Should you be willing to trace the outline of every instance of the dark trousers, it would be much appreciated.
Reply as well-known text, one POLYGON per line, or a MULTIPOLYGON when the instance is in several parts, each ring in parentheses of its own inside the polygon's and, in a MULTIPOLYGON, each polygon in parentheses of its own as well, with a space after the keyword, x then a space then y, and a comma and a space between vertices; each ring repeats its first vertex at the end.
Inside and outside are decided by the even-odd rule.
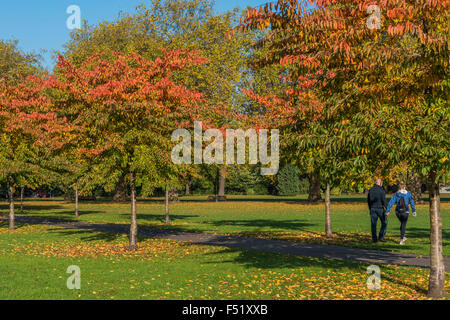
POLYGON ((400 214, 397 212, 396 214, 398 218, 399 219, 401 224, 400 228, 401 238, 403 239, 405 236, 406 230, 406 226, 408 221, 409 215, 409 213, 400 214))
POLYGON ((372 237, 373 241, 381 240, 385 238, 387 227, 387 217, 386 217, 384 209, 380 208, 373 208, 370 210, 371 220, 371 225, 372 237), (378 238, 377 237, 377 227, 378 219, 380 219, 382 225, 381 226, 380 232, 378 238))

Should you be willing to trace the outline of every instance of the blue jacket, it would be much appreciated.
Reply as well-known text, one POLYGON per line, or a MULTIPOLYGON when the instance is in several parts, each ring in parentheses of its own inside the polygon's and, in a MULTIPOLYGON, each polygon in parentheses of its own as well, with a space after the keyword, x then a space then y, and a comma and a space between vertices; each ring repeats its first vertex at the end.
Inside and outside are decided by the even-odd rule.
POLYGON ((388 207, 386 213, 389 213, 393 206, 398 204, 401 198, 404 198, 407 209, 407 213, 409 213, 409 207, 410 205, 414 213, 415 212, 416 212, 415 204, 411 194, 405 190, 400 190, 400 191, 396 193, 390 201, 388 205, 388 207))

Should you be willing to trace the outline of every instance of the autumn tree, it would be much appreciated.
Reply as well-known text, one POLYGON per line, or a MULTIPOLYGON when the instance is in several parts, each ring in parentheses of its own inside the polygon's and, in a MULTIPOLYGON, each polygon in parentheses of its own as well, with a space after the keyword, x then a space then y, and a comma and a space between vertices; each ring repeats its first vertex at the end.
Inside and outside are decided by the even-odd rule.
POLYGON ((287 36, 273 47, 282 55, 280 61, 288 61, 298 66, 301 78, 296 76, 293 90, 299 84, 312 83, 312 90, 298 90, 295 95, 301 100, 308 91, 321 101, 322 114, 332 115, 338 134, 330 137, 329 131, 323 130, 334 150, 345 150, 345 158, 337 157, 338 163, 348 159, 348 155, 355 156, 353 162, 365 168, 377 168, 385 172, 405 161, 422 178, 428 181, 430 192, 430 217, 431 267, 429 287, 429 296, 442 297, 445 293, 444 287, 445 277, 442 249, 442 226, 439 202, 439 182, 448 172, 449 114, 448 101, 448 1, 431 0, 411 1, 400 1, 324 0, 312 1, 315 9, 307 11, 303 1, 279 0, 275 6, 269 4, 264 8, 248 12, 245 18, 245 26, 261 29, 269 25, 280 28, 287 36), (381 16, 367 14, 367 10, 385 12, 381 16))
MULTIPOLYGON (((289 161, 306 170, 310 175, 310 184, 309 201, 315 202, 321 199, 321 180, 325 185, 325 232, 328 237, 332 236, 330 208, 330 194, 332 186, 340 186, 344 175, 351 170, 357 175, 357 169, 363 168, 364 158, 368 151, 357 142, 364 135, 356 136, 352 131, 351 146, 344 145, 346 141, 342 127, 349 124, 348 115, 335 108, 330 99, 332 92, 338 90, 336 75, 343 70, 335 59, 328 58, 319 39, 315 39, 303 20, 308 18, 305 7, 300 4, 287 1, 279 1, 276 6, 268 3, 265 7, 248 11, 243 22, 242 29, 271 27, 264 42, 267 48, 265 57, 261 57, 255 64, 261 68, 271 65, 278 64, 283 67, 278 75, 283 81, 285 90, 272 93, 257 93, 252 90, 246 90, 247 94, 265 108, 264 122, 282 129, 283 135, 282 143, 285 156, 289 161), (303 43, 304 37, 308 37, 308 41, 303 43)), ((332 36, 328 33, 324 38, 332 36)))
POLYGON ((26 180, 38 174, 41 167, 42 159, 46 159, 52 150, 61 147, 62 143, 54 139, 53 135, 65 130, 65 120, 52 111, 52 103, 50 98, 44 94, 47 86, 47 80, 34 76, 29 76, 21 80, 12 82, 4 78, 0 80, 0 134, 2 138, 0 144, 0 179, 7 180, 10 198, 9 229, 15 229, 14 217, 15 219, 14 196, 18 182, 22 186, 26 180))
POLYGON ((60 92, 59 105, 65 106, 64 114, 76 130, 76 139, 72 144, 75 149, 89 164, 89 172, 82 177, 87 183, 83 183, 84 189, 102 186, 107 190, 113 190, 119 177, 126 176, 131 192, 130 250, 135 250, 137 246, 136 187, 141 185, 143 194, 147 194, 175 174, 177 169, 171 159, 171 149, 173 145, 171 137, 173 131, 180 128, 188 128, 193 125, 193 119, 201 108, 203 100, 201 93, 189 90, 183 85, 174 81, 173 73, 193 64, 205 63, 205 59, 199 57, 195 52, 180 50, 165 51, 161 58, 150 61, 136 53, 127 55, 120 53, 94 54, 78 67, 70 60, 60 57, 57 66, 57 74, 60 82, 55 86, 60 92))
POLYGON ((2 160, 0 164, 1 169, 0 180, 7 181, 10 198, 10 228, 14 229, 14 193, 17 187, 20 188, 20 211, 23 212, 23 195, 25 187, 36 187, 48 173, 34 157, 38 151, 38 142, 36 134, 40 130, 34 131, 30 128, 23 135, 20 129, 28 122, 32 122, 31 117, 38 116, 37 112, 43 113, 47 110, 40 110, 39 103, 45 103, 40 97, 39 89, 45 87, 45 83, 36 77, 42 73, 39 56, 21 51, 16 40, 10 41, 0 41, 0 79, 2 88, 1 105, 2 114, 0 131, 2 135, 2 160), (24 87, 24 92, 19 91, 24 87))
MULTIPOLYGON (((225 37, 226 33, 238 24, 241 12, 237 10, 220 13, 214 11, 214 2, 210 0, 153 0, 147 5, 139 5, 134 13, 122 14, 114 21, 105 21, 93 26, 85 25, 71 34, 71 39, 66 45, 64 56, 76 65, 80 65, 92 54, 98 52, 121 52, 126 54, 135 52, 152 61, 161 55, 161 47, 168 50, 182 48, 186 50, 197 50, 202 57, 209 59, 207 63, 191 66, 179 71, 174 71, 174 79, 183 83, 190 89, 201 92, 212 109, 219 105, 223 105, 230 109, 238 109, 246 98, 241 89, 247 76, 247 61, 256 33, 241 34, 230 39, 225 37)), ((124 199, 128 190, 123 183, 125 178, 121 177, 117 184, 115 195, 123 195, 119 199, 124 199)), ((220 128, 228 121, 225 116, 215 123, 215 128, 220 128)), ((221 174, 221 194, 225 186, 225 174, 221 174)), ((221 172, 225 173, 225 167, 221 167, 221 172)), ((195 171, 195 166, 189 169, 195 171)), ((183 180, 184 176, 179 177, 183 180)))
POLYGON ((379 31, 384 37, 383 41, 375 42, 368 52, 370 62, 380 61, 366 70, 366 76, 375 75, 378 80, 372 87, 374 91, 386 93, 378 96, 376 101, 380 107, 379 112, 373 115, 374 119, 380 127, 389 129, 383 140, 385 142, 381 151, 393 164, 406 161, 414 172, 428 184, 430 209, 430 248, 431 268, 428 294, 433 297, 445 297, 445 268, 442 249, 442 221, 440 207, 439 183, 448 173, 450 165, 449 158, 450 136, 450 110, 448 105, 449 79, 449 44, 448 39, 450 22, 449 1, 427 1, 380 1, 379 5, 383 12, 383 25, 379 31))

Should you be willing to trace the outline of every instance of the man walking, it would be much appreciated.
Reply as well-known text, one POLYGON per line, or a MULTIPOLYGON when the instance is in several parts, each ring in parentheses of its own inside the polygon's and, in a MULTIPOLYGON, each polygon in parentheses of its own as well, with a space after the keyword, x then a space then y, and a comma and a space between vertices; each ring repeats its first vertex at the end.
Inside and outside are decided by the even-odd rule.
POLYGON ((408 221, 409 215, 409 207, 411 206, 413 212, 413 216, 416 217, 417 215, 414 201, 412 196, 406 189, 406 184, 400 184, 400 189, 394 196, 389 203, 386 212, 386 216, 389 216, 390 212, 395 203, 396 207, 396 215, 400 221, 401 225, 400 229, 401 237, 400 245, 404 245, 408 239, 405 236, 406 230, 406 226, 408 221))
POLYGON ((383 181, 380 179, 378 179, 374 187, 369 191, 368 198, 368 203, 370 211, 371 221, 371 229, 373 242, 377 243, 378 241, 385 242, 385 238, 387 227, 387 217, 385 214, 385 210, 387 206, 386 196, 385 191, 383 187, 383 181), (377 227, 378 219, 380 219, 382 225, 381 226, 380 232, 377 239, 377 227))

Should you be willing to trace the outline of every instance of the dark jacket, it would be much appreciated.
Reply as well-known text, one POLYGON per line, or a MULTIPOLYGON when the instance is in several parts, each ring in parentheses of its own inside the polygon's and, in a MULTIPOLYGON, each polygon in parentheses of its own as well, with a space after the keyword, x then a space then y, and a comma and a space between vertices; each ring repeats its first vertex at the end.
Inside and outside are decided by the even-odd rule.
POLYGON ((369 209, 376 208, 382 209, 386 209, 387 206, 386 195, 384 188, 377 185, 376 185, 371 189, 370 190, 368 196, 368 201, 369 209))

